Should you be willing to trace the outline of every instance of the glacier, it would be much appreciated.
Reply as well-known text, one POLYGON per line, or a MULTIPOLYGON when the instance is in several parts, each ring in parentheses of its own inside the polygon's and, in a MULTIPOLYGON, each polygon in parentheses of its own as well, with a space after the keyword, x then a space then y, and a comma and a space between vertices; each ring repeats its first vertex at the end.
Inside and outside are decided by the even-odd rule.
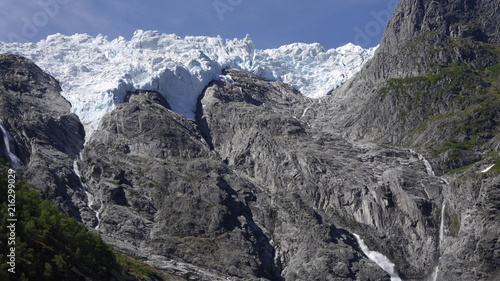
POLYGON ((215 79, 231 79, 220 75, 223 69, 232 68, 253 73, 262 78, 273 81, 281 81, 290 85, 307 97, 314 98, 324 97, 351 77, 372 57, 377 47, 367 49, 351 44, 327 50, 319 44, 296 43, 273 49, 257 50, 248 35, 242 39, 224 39, 220 37, 192 36, 180 37, 174 34, 163 34, 157 31, 149 31, 137 30, 129 42, 123 37, 111 40, 101 34, 95 37, 84 34, 77 34, 70 36, 59 34, 52 35, 37 43, 0 43, 0 53, 11 53, 21 55, 30 59, 61 83, 62 94, 72 105, 72 112, 78 115, 85 127, 88 136, 96 128, 102 116, 124 101, 127 92, 138 89, 157 91, 167 99, 173 111, 194 120, 197 101, 204 88, 215 79))

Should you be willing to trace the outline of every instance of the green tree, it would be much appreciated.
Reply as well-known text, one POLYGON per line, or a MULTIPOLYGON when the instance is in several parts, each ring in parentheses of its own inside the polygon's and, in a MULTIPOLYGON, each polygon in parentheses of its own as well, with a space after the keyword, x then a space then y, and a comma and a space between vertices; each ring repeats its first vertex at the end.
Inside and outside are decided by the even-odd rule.
MULTIPOLYGON (((49 201, 43 200, 35 188, 16 178, 15 188, 16 202, 16 238, 15 242, 16 258, 16 274, 8 273, 7 255, 0 255, 0 280, 63 280, 82 279, 82 276, 74 272, 80 272, 95 279, 108 280, 112 277, 112 270, 120 272, 120 267, 117 263, 113 249, 108 245, 96 234, 90 232, 73 218, 69 218, 59 210, 57 206, 49 201)), ((7 205, 8 180, 9 168, 0 160, 0 225, 1 229, 7 229, 8 210, 7 205)), ((0 253, 9 253, 6 235, 1 233, 0 253)))
POLYGON ((53 280, 54 276, 53 270, 51 264, 47 263, 45 263, 43 276, 45 280, 53 280))

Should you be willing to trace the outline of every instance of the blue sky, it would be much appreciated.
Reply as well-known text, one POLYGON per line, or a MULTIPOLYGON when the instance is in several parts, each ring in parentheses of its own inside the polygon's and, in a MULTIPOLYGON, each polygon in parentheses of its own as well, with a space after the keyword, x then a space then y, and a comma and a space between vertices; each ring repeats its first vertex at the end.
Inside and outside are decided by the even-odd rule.
POLYGON ((366 47, 374 46, 379 43, 388 18, 400 0, 313 0, 309 1, 299 0, 219 0, 0 0, 0 42, 36 42, 54 33, 70 35, 77 33, 86 33, 94 36, 98 34, 106 35, 110 40, 120 36, 130 39, 136 29, 155 30, 170 34, 174 33, 180 36, 195 35, 215 36, 220 35, 224 38, 242 38, 249 34, 258 49, 274 48, 296 42, 313 43, 317 42, 328 48, 334 48, 349 42, 366 47))

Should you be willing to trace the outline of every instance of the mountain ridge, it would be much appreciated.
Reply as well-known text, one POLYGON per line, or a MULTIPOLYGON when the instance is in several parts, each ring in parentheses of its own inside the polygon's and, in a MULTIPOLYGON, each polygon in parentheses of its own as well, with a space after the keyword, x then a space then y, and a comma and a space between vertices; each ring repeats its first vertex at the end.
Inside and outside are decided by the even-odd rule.
MULTIPOLYGON (((338 112, 335 127, 340 128, 348 138, 360 141, 364 140, 393 145, 417 148, 431 158, 439 156, 440 160, 433 163, 439 172, 445 172, 472 164, 496 147, 497 120, 498 88, 498 64, 500 60, 500 45, 495 18, 500 12, 499 4, 487 1, 451 1, 445 5, 434 1, 402 1, 391 20, 373 59, 369 61, 356 76, 338 89, 326 104, 338 112), (481 18, 480 13, 492 16, 481 18)), ((314 118, 323 119, 320 113, 314 118)), ((325 122, 319 121, 318 126, 325 122)), ((319 112, 325 109, 317 108, 319 112)))

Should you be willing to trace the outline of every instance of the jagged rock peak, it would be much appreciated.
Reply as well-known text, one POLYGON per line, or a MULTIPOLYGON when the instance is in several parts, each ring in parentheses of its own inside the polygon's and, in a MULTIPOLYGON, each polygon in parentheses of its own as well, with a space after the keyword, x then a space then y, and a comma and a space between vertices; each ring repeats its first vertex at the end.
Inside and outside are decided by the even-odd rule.
POLYGON ((493 0, 460 0, 442 1, 420 0, 402 0, 388 24, 380 45, 373 60, 366 65, 370 73, 361 75, 364 79, 374 80, 421 75, 425 74, 429 67, 434 64, 449 63, 456 60, 472 61, 477 60, 475 56, 454 46, 450 42, 460 42, 460 40, 468 40, 481 43, 494 44, 500 43, 500 30, 498 20, 500 16, 500 2, 493 0), (435 52, 431 50, 444 48, 449 46, 449 50, 435 52))
MULTIPOLYGON (((42 85, 41 88, 45 87, 44 83, 54 87, 58 91, 62 90, 59 84, 52 76, 48 75, 34 63, 30 60, 22 56, 11 54, 0 54, 0 72, 3 82, 0 86, 2 90, 12 91, 20 93, 34 95, 33 91, 29 91, 29 87, 37 87, 37 85, 42 85)), ((38 97, 42 97, 39 94, 38 97)))
POLYGON ((127 94, 124 100, 125 103, 133 101, 138 103, 142 103, 146 102, 151 103, 156 103, 161 105, 167 108, 167 109, 171 109, 171 108, 166 99, 159 93, 155 91, 141 90, 137 90, 135 91, 131 91, 127 92, 127 94))
POLYGON ((444 1, 424 0, 402 0, 389 23, 381 45, 385 49, 403 47, 421 33, 430 32, 436 32, 445 34, 452 37, 462 37, 490 43, 496 43, 500 42, 500 35, 498 21, 498 16, 494 18, 500 11, 500 2, 493 0, 448 0, 444 1))

